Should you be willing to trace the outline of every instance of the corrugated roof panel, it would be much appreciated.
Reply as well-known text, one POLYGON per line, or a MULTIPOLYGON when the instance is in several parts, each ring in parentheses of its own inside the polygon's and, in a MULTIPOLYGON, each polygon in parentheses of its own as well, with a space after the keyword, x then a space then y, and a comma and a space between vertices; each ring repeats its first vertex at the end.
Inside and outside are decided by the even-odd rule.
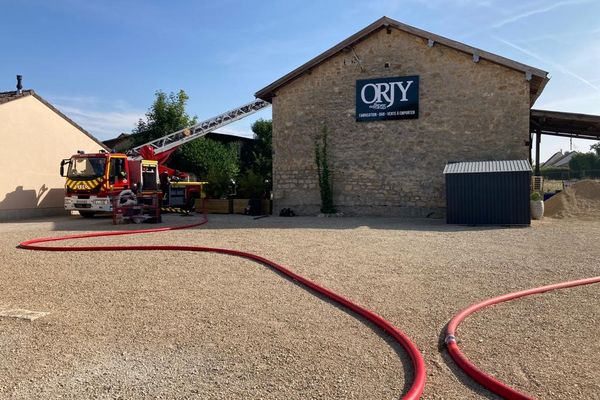
POLYGON ((527 160, 498 160, 494 161, 483 161, 461 162, 450 163, 446 164, 443 173, 446 174, 473 173, 513 172, 531 171, 532 167, 527 160))

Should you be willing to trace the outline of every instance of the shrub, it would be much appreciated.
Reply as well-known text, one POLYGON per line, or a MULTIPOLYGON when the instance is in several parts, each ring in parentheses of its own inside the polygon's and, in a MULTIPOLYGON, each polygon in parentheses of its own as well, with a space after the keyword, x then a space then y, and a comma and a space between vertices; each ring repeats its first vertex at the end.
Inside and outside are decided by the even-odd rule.
POLYGON ((262 197, 266 189, 266 185, 263 177, 250 169, 246 174, 241 177, 239 184, 239 195, 243 198, 257 198, 262 197))
POLYGON ((328 160, 328 144, 327 140, 328 132, 326 125, 324 125, 321 134, 316 137, 315 142, 315 160, 317 167, 318 178, 321 200, 321 213, 335 213, 336 211, 333 202, 333 192, 331 179, 328 160))
POLYGON ((225 170, 217 168, 210 168, 206 176, 207 183, 205 191, 208 197, 217 199, 222 198, 226 198, 231 192, 232 181, 229 175, 225 170))
POLYGON ((536 191, 535 191, 531 193, 530 198, 533 201, 538 201, 542 200, 542 197, 540 193, 536 191))

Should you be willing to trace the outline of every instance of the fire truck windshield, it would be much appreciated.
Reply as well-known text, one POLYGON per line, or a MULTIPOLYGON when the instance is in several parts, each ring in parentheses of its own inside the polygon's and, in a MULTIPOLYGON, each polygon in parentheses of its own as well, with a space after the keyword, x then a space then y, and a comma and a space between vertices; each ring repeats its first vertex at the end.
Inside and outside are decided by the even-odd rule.
POLYGON ((95 158, 85 157, 72 157, 67 174, 68 178, 81 180, 82 179, 93 179, 104 175, 106 164, 106 158, 102 157, 95 158))

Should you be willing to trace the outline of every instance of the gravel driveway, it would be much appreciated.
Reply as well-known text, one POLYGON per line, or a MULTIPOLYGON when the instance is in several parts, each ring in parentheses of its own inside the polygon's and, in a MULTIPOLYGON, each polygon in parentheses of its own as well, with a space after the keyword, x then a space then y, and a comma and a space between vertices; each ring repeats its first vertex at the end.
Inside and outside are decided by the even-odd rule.
MULTIPOLYGON (((14 248, 20 242, 30 238, 114 229, 109 218, 59 217, 53 220, 0 224, 0 309, 19 308, 50 313, 34 321, 0 317, 0 399, 60 398, 141 399, 240 399, 245 398, 284 399, 398 399, 411 381, 411 365, 404 352, 371 325, 307 291, 261 265, 231 256, 186 252, 68 253, 32 252, 14 248)), ((512 291, 567 280, 600 275, 600 223, 593 221, 553 220, 534 221, 531 228, 450 227, 440 220, 380 218, 350 218, 272 217, 256 220, 243 216, 214 216, 206 226, 183 231, 72 241, 72 245, 129 244, 168 244, 225 247, 257 253, 280 263, 384 316, 406 333, 422 350, 428 370, 424 399, 496 399, 460 373, 440 346, 444 326, 457 311, 476 301, 512 291)), ((459 345, 473 362, 510 384, 543 399, 600 399, 600 345, 597 339, 600 317, 600 284, 536 296, 493 307, 469 318, 458 328, 459 345)), ((194 218, 168 215, 161 227, 191 222, 194 218)), ((149 226, 123 225, 115 229, 130 230, 149 226)))

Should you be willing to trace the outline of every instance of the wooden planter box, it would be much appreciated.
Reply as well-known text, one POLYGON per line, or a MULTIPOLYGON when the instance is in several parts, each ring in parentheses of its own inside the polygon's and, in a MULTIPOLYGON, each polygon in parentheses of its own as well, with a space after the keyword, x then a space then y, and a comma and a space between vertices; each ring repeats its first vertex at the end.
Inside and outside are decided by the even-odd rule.
MULTIPOLYGON (((205 199, 201 200, 199 198, 196 202, 196 208, 199 212, 203 206, 206 213, 213 214, 226 214, 230 213, 239 214, 244 214, 244 212, 249 203, 249 199, 205 199), (201 203, 204 202, 204 206, 201 203)), ((261 202, 261 214, 272 214, 272 200, 262 199, 261 202)))
POLYGON ((236 214, 244 214, 245 209, 248 205, 249 199, 233 199, 233 213, 236 214))
POLYGON ((206 213, 211 214, 228 214, 232 213, 233 203, 231 199, 204 199, 200 200, 197 200, 196 206, 197 210, 201 210, 203 208, 206 213))

